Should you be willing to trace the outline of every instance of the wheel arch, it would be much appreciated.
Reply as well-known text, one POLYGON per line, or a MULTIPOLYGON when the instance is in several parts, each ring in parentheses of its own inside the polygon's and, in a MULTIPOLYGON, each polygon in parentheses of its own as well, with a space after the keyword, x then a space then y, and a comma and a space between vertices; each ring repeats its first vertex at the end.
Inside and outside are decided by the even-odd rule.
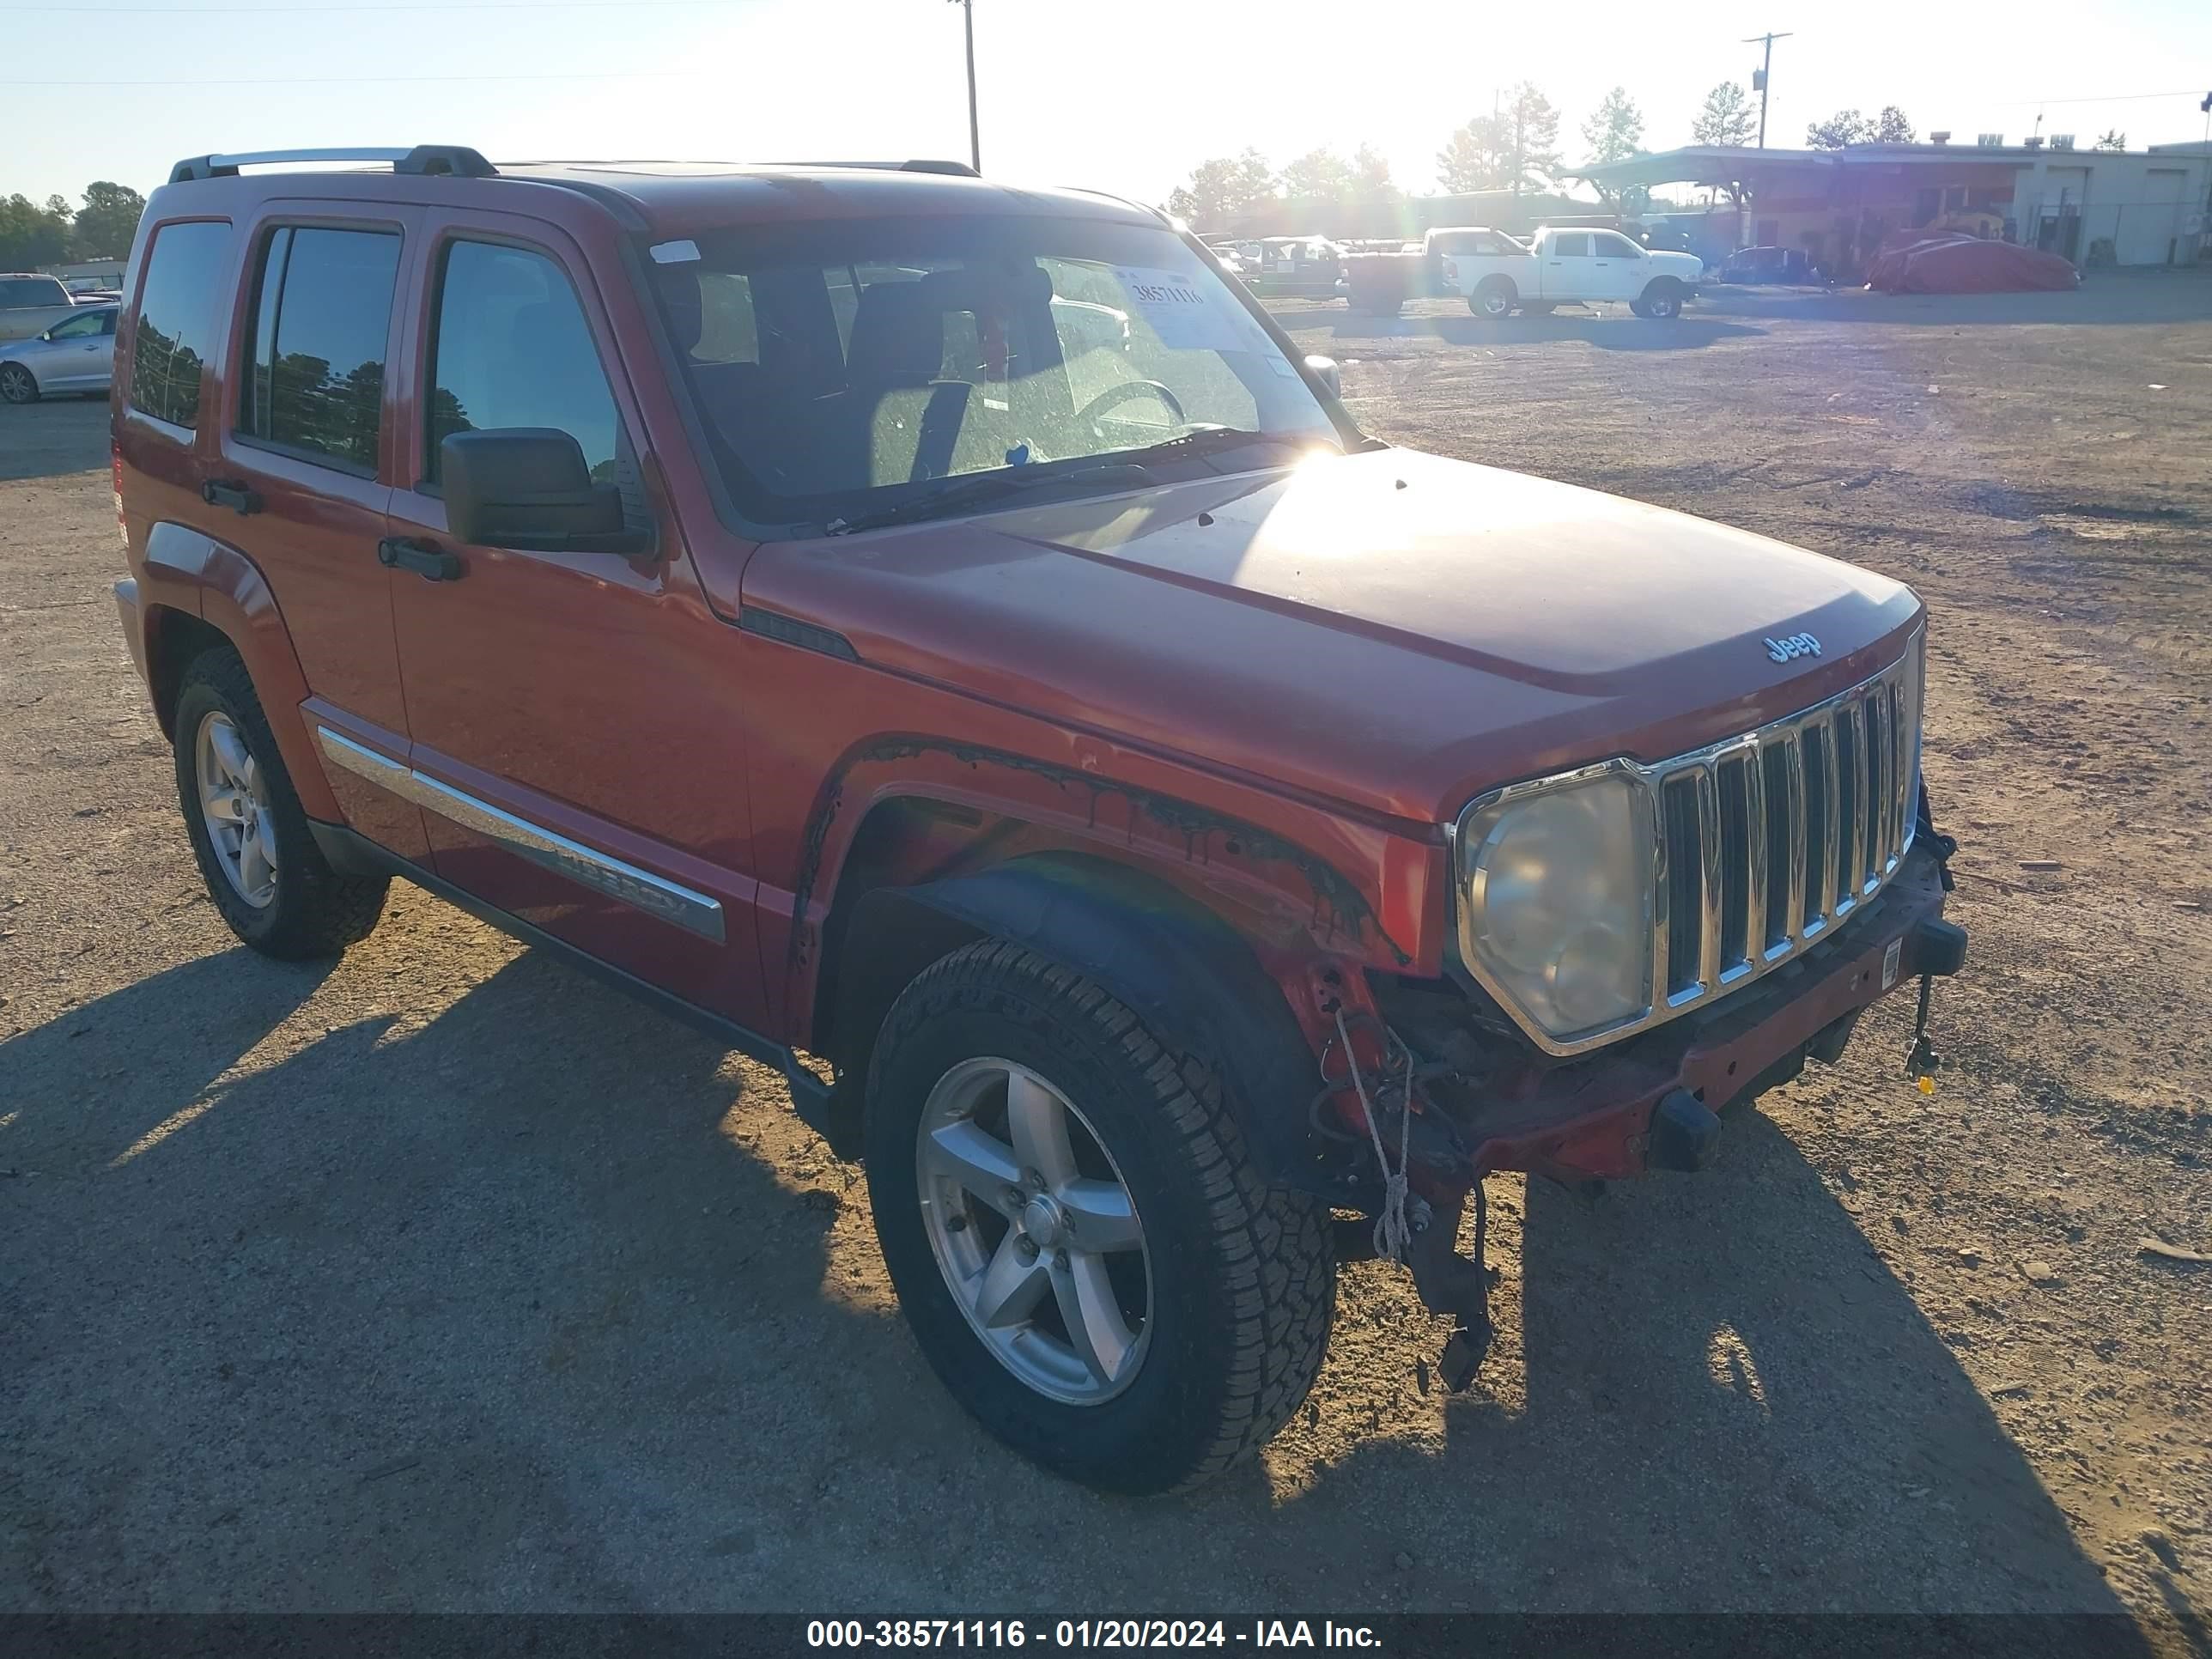
POLYGON ((261 571, 245 554, 185 526, 165 521, 152 526, 137 574, 144 620, 149 684, 165 735, 171 736, 176 694, 192 658, 219 643, 234 650, 244 663, 302 807, 310 817, 336 822, 343 817, 299 712, 310 690, 276 599, 261 571))
POLYGON ((1218 910, 1152 871, 1082 850, 1049 848, 915 884, 869 885, 842 906, 842 925, 832 930, 817 1012, 817 1048, 836 1062, 842 1079, 830 1108, 833 1146, 854 1144, 865 1076, 883 1020, 902 988, 931 963, 975 940, 995 937, 1024 945, 1091 979, 1139 1015, 1164 1043, 1212 1065, 1221 1080, 1224 1100, 1266 1177, 1285 1182, 1312 1158, 1311 1133, 1304 1108, 1316 1087, 1316 1058, 1279 980, 1246 934, 1218 910))

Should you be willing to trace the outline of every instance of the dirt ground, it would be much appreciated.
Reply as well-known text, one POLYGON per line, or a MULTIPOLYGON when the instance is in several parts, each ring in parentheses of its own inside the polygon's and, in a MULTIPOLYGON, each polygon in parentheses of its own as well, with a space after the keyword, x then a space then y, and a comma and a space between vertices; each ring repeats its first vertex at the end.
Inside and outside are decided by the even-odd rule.
POLYGON ((1969 969, 1936 995, 1942 1088, 1924 1101, 1902 1077, 1910 1004, 1884 1004, 1847 1053, 1731 1125, 1721 1168, 1615 1188, 1598 1200, 1493 1180, 1501 1340, 1475 1390, 1455 1399, 1419 1384, 1440 1337, 1395 1268, 1348 1267, 1335 1343, 1314 1401, 1259 1462, 1184 1500, 1106 1501, 1038 1474, 975 1431, 921 1368, 877 1261, 863 1187, 791 1118, 776 1079, 408 888, 375 935, 331 968, 283 968, 236 947, 199 893, 161 742, 106 597, 118 565, 100 404, 0 409, 0 1609, 783 1609, 814 1613, 1498 1608, 2125 1612, 2157 1651, 2212 1652, 2212 1272, 2142 1253, 2144 1238, 2212 1251, 2212 280, 2106 277, 2075 295, 1944 300, 1761 294, 1710 300, 1674 325, 1573 313, 1487 325, 1437 301, 1392 323, 1287 305, 1302 343, 1340 358, 1352 408, 1389 439, 1656 500, 1854 559, 1912 581, 1932 608, 1926 769, 1942 823, 1958 836, 1969 969))

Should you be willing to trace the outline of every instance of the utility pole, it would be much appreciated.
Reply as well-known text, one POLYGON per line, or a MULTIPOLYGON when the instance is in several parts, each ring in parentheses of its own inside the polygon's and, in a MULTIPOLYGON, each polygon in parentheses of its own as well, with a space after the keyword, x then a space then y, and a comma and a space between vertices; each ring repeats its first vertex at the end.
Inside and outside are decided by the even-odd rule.
POLYGON ((973 16, 973 0, 951 0, 951 3, 961 5, 964 16, 968 99, 971 146, 971 166, 980 173, 980 132, 978 115, 973 16))
POLYGON ((1789 32, 1778 33, 1771 32, 1759 37, 1747 37, 1742 44, 1764 44, 1765 56, 1761 69, 1754 74, 1754 88, 1759 92, 1761 99, 1759 135, 1757 148, 1764 149, 1767 116, 1768 85, 1771 76, 1771 50, 1773 42, 1778 39, 1791 38, 1789 32))

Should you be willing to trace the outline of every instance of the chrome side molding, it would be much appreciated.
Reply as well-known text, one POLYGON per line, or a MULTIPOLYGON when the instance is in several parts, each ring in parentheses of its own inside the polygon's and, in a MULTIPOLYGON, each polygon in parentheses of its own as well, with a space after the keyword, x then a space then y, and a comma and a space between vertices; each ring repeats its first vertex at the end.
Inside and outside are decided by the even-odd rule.
POLYGON ((327 761, 548 869, 715 944, 726 942, 723 908, 716 900, 506 811, 319 725, 315 734, 327 761))

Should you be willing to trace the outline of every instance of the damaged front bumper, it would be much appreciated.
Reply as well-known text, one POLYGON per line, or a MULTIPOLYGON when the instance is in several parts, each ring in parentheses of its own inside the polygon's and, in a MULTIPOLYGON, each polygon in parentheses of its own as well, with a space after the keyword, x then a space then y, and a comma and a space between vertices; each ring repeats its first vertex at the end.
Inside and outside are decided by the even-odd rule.
MULTIPOLYGON (((1723 1107, 1796 1078, 1808 1056, 1834 1063, 1863 1008, 1911 981, 1955 973, 1963 961, 1966 933, 1942 918, 1946 891, 1942 865, 1934 851, 1917 847, 1890 882, 1837 936, 1724 1000, 1613 1048, 1563 1063, 1528 1054, 1462 1086, 1431 1086, 1431 1096, 1458 1130, 1468 1180, 1494 1170, 1526 1170, 1572 1184, 1635 1176, 1654 1168, 1696 1169, 1711 1157, 1723 1107)), ((1417 1191, 1425 1185, 1419 1162, 1411 1173, 1417 1191)))
MULTIPOLYGON (((1526 1055, 1471 1078, 1419 1057, 1425 1045, 1418 1033, 1395 1040, 1407 1055, 1404 1099, 1419 1075, 1421 1110, 1405 1122, 1404 1189, 1419 1195, 1398 1248, 1425 1306, 1455 1320, 1437 1368, 1448 1389, 1469 1387, 1491 1345, 1483 1175, 1521 1170, 1578 1187, 1660 1169, 1697 1170, 1710 1161, 1718 1145, 1721 1109, 1797 1077, 1808 1057, 1835 1063, 1866 1006, 1915 980, 1923 992, 1907 1073, 1926 1087, 1936 1062, 1926 1040, 1929 981, 1957 972, 1965 959, 1966 932, 1943 919, 1949 841, 1929 833, 1885 888, 1835 936, 1730 998, 1601 1054, 1560 1063, 1526 1055), (1471 1195, 1476 1218, 1472 1256, 1457 1252, 1461 1216, 1471 1195)), ((1390 996, 1384 994, 1381 1018, 1396 1025, 1390 996)))

